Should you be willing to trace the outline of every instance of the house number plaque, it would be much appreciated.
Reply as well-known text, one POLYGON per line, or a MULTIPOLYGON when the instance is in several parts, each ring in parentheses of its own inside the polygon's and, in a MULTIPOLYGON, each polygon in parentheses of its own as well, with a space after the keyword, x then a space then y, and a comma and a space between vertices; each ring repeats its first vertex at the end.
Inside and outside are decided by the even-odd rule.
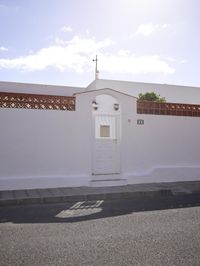
POLYGON ((137 119, 137 125, 144 125, 144 119, 137 119))

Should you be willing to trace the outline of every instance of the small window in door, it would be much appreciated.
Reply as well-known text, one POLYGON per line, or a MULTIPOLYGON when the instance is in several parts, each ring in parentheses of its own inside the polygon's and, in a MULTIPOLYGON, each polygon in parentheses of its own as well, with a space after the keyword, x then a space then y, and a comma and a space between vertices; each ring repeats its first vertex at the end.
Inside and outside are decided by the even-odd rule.
POLYGON ((110 125, 100 125, 100 137, 107 138, 105 137, 109 138, 110 136, 110 125))

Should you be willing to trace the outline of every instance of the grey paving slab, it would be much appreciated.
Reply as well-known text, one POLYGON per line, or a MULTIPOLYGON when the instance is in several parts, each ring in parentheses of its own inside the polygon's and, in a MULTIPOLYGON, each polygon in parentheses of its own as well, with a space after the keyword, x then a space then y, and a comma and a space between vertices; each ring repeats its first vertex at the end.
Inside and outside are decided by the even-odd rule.
POLYGON ((28 197, 28 195, 26 191, 27 190, 16 190, 12 192, 14 193, 13 194, 16 199, 23 199, 28 197))
POLYGON ((28 198, 36 198, 40 197, 40 195, 37 190, 36 190, 30 189, 32 190, 26 190, 26 192, 28 196, 28 198))
POLYGON ((85 193, 85 188, 79 187, 73 187, 70 192, 74 194, 75 195, 84 195, 85 193))
POLYGON ((200 193, 200 182, 184 182, 162 183, 140 184, 129 185, 114 187, 83 187, 61 188, 35 189, 27 190, 5 191, 0 191, 0 205, 13 204, 27 204, 44 203, 68 201, 70 202, 75 201, 79 201, 105 199, 134 198, 138 199, 142 197, 160 197, 196 193, 200 193))
POLYGON ((37 189, 37 191, 41 198, 42 196, 42 198, 45 197, 43 198, 48 197, 52 197, 52 195, 49 190, 50 189, 37 189))
POLYGON ((4 200, 13 199, 14 197, 13 191, 1 191, 1 200, 4 200))
POLYGON ((60 196, 64 196, 66 194, 64 193, 63 192, 60 188, 51 188, 47 190, 49 190, 49 191, 52 195, 52 196, 56 197, 60 196))
POLYGON ((61 190, 63 194, 66 195, 74 195, 75 190, 73 189, 75 188, 59 188, 60 192, 61 190))

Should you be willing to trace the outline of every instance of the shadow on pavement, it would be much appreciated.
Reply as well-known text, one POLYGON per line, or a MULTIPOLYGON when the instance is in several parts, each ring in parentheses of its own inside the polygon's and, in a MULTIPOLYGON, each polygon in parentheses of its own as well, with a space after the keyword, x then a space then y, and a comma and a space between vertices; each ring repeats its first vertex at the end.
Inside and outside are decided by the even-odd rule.
POLYGON ((200 206, 200 194, 198 193, 196 194, 189 194, 172 196, 152 197, 135 198, 116 200, 108 200, 104 201, 100 199, 93 201, 82 201, 70 203, 68 202, 64 203, 48 204, 28 205, 1 207, 0 210, 0 223, 10 222, 15 223, 68 223, 79 222, 88 220, 105 218, 129 214, 137 212, 160 210, 199 206, 200 206))

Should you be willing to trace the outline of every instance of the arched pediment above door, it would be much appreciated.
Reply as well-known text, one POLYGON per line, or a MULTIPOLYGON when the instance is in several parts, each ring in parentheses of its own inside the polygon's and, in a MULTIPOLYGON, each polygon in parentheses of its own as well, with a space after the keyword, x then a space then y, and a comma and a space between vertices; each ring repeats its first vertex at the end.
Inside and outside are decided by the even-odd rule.
POLYGON ((120 105, 118 99, 117 99, 109 94, 99 94, 93 99, 92 104, 92 108, 94 113, 103 114, 108 114, 112 115, 119 114, 120 112, 120 105))

